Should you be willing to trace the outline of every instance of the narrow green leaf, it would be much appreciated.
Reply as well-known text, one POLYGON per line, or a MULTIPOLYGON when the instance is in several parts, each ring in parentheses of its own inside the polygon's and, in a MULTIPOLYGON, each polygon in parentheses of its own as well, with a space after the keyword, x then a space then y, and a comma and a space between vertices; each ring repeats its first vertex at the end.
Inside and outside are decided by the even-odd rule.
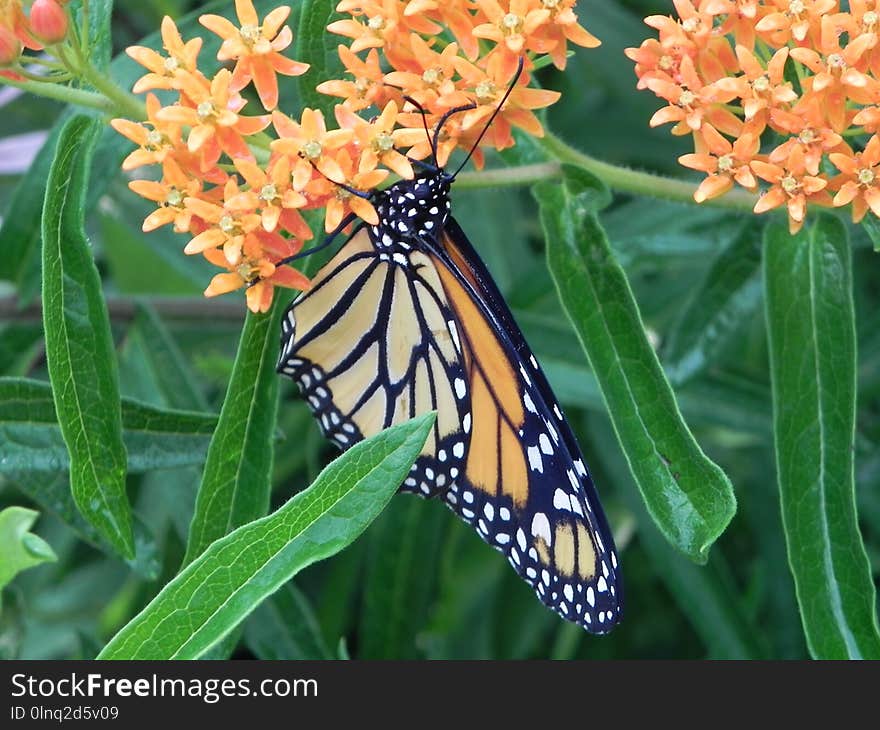
POLYGON ((146 304, 138 303, 136 307, 136 313, 131 336, 139 339, 148 358, 150 367, 155 376, 164 401, 170 407, 181 410, 200 411, 209 411, 207 402, 191 370, 188 366, 181 351, 153 308, 146 304))
POLYGON ((856 352, 850 251, 846 227, 836 218, 822 217, 811 227, 792 237, 784 224, 774 223, 768 228, 764 243, 766 306, 772 379, 776 459, 787 547, 807 642, 814 658, 880 658, 874 587, 857 520, 853 468, 856 380, 856 352))
POLYGON ((331 654, 322 636, 315 612, 306 596, 292 583, 288 583, 258 606, 245 624, 244 637, 246 645, 260 660, 287 660, 332 659, 331 654))
POLYGON ((573 323, 593 369, 620 442, 652 518, 670 542, 696 562, 706 562, 710 547, 731 520, 736 506, 731 484, 721 469, 706 457, 683 421, 673 393, 647 337, 627 279, 612 253, 607 240, 591 206, 592 191, 581 197, 582 189, 574 179, 562 184, 544 183, 535 187, 547 244, 548 261, 562 302, 573 323))
POLYGON ((731 342, 734 335, 740 332, 758 310, 762 294, 760 267, 760 226, 750 221, 741 227, 741 234, 735 238, 714 259, 703 281, 688 303, 671 333, 664 349, 664 370, 674 384, 682 384, 713 364, 731 342))
POLYGON ((199 657, 229 633, 269 595, 306 566, 333 555, 351 543, 383 509, 417 457, 434 422, 436 414, 430 413, 399 425, 358 444, 327 466, 310 488, 298 494, 273 514, 247 524, 216 541, 161 590, 155 599, 108 643, 98 658, 111 659, 182 659, 199 657))
POLYGON ((880 251, 880 221, 873 215, 870 214, 865 216, 861 223, 862 229, 868 234, 875 251, 880 251))
POLYGON ((128 559, 134 556, 131 510, 126 493, 126 453, 122 438, 121 412, 115 356, 106 305, 102 294, 100 278, 84 233, 83 213, 91 152, 100 126, 87 117, 74 117, 65 127, 59 139, 57 155, 50 172, 43 215, 43 316, 46 344, 46 358, 61 430, 70 455, 71 487, 74 498, 83 515, 128 559))
POLYGON ((100 69, 105 70, 109 67, 112 54, 112 33, 111 18, 114 4, 114 0, 88 0, 89 38, 88 48, 90 62, 100 69))
MULTIPOLYGON (((57 420, 51 386, 47 383, 29 379, 0 377, 0 474, 16 471, 51 472, 69 470, 70 462, 57 420)), ((128 453, 128 464, 130 473, 141 473, 158 469, 198 465, 204 462, 210 437, 216 427, 217 417, 207 414, 166 410, 123 398, 121 407, 123 436, 128 453)))
POLYGON ((298 31, 295 41, 297 59, 311 64, 308 72, 298 78, 298 87, 303 106, 321 110, 328 123, 334 119, 334 108, 341 100, 315 91, 318 85, 327 80, 344 78, 345 70, 337 51, 338 46, 343 43, 344 38, 327 31, 327 24, 344 17, 335 10, 337 4, 335 0, 303 0, 298 31))
POLYGON ((370 543, 364 587, 364 602, 360 617, 358 659, 410 659, 418 657, 415 635, 422 629, 432 601, 437 591, 439 559, 442 531, 447 514, 436 505, 407 495, 394 501, 371 530, 370 543))
POLYGON ((275 371, 281 315, 287 303, 285 296, 277 295, 269 313, 263 314, 248 313, 242 333, 234 367, 216 430, 212 439, 191 525, 184 564, 189 563, 214 541, 239 526, 265 515, 269 507, 274 446, 273 439, 277 416, 279 379, 275 371))
POLYGON ((57 560, 56 555, 48 544, 40 537, 28 531, 39 516, 38 512, 18 506, 12 506, 0 511, 0 589, 7 585, 18 573, 40 564, 57 560))

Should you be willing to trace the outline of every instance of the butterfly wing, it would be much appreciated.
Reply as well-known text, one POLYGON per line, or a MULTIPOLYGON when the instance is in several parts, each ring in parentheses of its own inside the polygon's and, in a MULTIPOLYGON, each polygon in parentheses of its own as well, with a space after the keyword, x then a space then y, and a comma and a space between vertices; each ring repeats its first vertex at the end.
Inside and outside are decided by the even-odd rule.
POLYGON ((605 633, 619 620, 622 591, 611 534, 574 438, 545 379, 494 283, 460 228, 450 219, 439 238, 424 241, 420 251, 406 248, 392 254, 377 250, 362 227, 315 277, 312 288, 295 299, 283 320, 280 371, 295 379, 326 436, 342 448, 420 413, 436 409, 438 416, 434 430, 401 489, 428 497, 438 495, 486 541, 504 554, 520 576, 533 587, 542 602, 593 633, 605 633))
POLYGON ((435 268, 424 254, 415 250, 393 256, 375 250, 364 228, 356 232, 314 279, 312 287, 293 302, 282 321, 282 351, 277 370, 294 378, 326 437, 343 449, 392 425, 436 409, 436 424, 402 489, 431 497, 447 488, 460 473, 466 450, 460 424, 469 417, 470 403, 465 384, 460 346, 435 268))
POLYGON ((460 227, 450 218, 437 246, 432 246, 431 256, 455 321, 461 343, 472 411, 472 425, 463 474, 445 495, 446 502, 488 542, 506 554, 513 568, 533 587, 541 600, 564 617, 595 633, 606 633, 621 619, 622 587, 612 536, 578 445, 543 373, 491 277, 460 227))

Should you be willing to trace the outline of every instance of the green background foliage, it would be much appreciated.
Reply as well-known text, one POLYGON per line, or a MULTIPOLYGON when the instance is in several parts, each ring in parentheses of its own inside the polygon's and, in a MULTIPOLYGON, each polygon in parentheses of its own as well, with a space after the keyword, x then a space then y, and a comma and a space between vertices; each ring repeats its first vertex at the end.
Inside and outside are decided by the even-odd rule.
MULTIPOLYGON (((340 457, 324 440, 292 383, 273 374, 284 292, 269 315, 246 315, 242 296, 203 300, 212 267, 181 252, 186 239, 163 229, 144 237, 139 225, 150 208, 128 191, 119 168, 127 144, 90 117, 33 96, 0 96, 0 143, 43 129, 47 138, 28 169, 0 177, 0 646, 5 658, 177 657, 338 658, 745 658, 880 657, 875 590, 880 562, 880 312, 874 228, 855 227, 842 216, 814 216, 802 234, 792 238, 782 218, 623 195, 575 166, 531 189, 462 187, 453 193, 454 214, 485 260, 535 351, 581 443, 620 549, 627 599, 625 621, 609 636, 594 638, 545 610, 502 558, 440 504, 391 494, 421 447, 431 416, 387 432, 340 457)), ((635 91, 635 78, 622 50, 650 35, 641 17, 671 11, 664 0, 580 0, 583 23, 604 42, 600 50, 576 50, 565 73, 544 69, 539 82, 565 95, 546 115, 547 127, 571 145, 607 162, 689 179, 675 161, 686 143, 646 124, 657 101, 635 91)), ((153 46, 162 13, 178 17, 184 36, 194 33, 194 13, 231 11, 232 2, 117 0, 112 23, 93 22, 95 52, 122 86, 130 86, 140 70, 119 51, 134 42, 153 46)), ((316 73, 282 81, 282 110, 292 114, 304 103, 328 105, 312 87, 336 71, 336 37, 320 34, 335 2, 308 0, 293 7, 299 59, 315 64, 316 73)), ((552 148, 524 138, 514 151, 488 157, 492 168, 552 160, 552 148)), ((208 41, 201 57, 207 72, 218 44, 208 41)), ((261 14, 275 3, 256 0, 261 14)))

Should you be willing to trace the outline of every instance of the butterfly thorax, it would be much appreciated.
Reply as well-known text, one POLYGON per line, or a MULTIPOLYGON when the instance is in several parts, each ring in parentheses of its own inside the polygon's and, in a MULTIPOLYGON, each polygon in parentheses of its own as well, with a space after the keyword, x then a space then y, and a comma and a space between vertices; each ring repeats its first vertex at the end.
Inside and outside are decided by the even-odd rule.
POLYGON ((403 180, 380 192, 373 200, 379 219, 379 224, 368 227, 371 240, 377 249, 409 248, 421 240, 438 236, 449 216, 450 204, 449 198, 450 186, 450 176, 441 171, 434 174, 420 176, 410 180, 403 180))

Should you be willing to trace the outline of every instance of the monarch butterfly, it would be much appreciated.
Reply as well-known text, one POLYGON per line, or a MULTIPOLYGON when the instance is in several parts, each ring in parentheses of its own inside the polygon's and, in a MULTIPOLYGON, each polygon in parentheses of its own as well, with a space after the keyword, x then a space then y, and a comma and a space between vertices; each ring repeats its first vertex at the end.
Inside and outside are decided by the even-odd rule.
MULTIPOLYGON (((578 445, 545 377, 489 273, 451 213, 450 190, 455 177, 435 163, 440 127, 458 109, 450 110, 438 123, 431 141, 435 164, 419 163, 422 173, 369 195, 380 219, 376 226, 360 221, 335 256, 316 274, 311 288, 294 299, 282 319, 281 354, 277 370, 295 380, 326 437, 343 450, 360 440, 424 412, 437 410, 436 426, 399 491, 440 498, 488 543, 500 551, 545 605, 592 633, 607 633, 621 618, 622 585, 612 536, 578 445)), ((520 71, 483 131, 489 127, 516 83, 520 71)))

